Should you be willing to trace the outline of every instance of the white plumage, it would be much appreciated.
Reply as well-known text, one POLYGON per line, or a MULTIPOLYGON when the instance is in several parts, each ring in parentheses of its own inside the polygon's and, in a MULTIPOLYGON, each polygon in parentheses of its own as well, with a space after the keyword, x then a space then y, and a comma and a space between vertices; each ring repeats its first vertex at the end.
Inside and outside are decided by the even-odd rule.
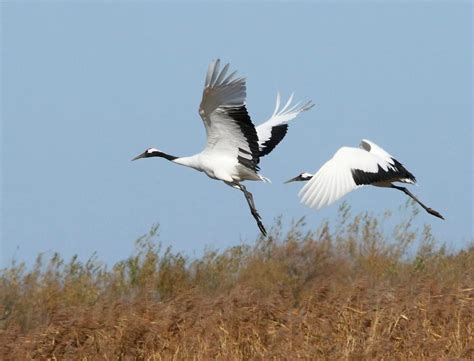
POLYGON ((365 185, 371 185, 381 187, 387 187, 401 190, 417 202, 429 213, 438 217, 443 218, 437 211, 427 207, 405 188, 397 186, 391 183, 396 182, 415 184, 416 178, 405 167, 386 151, 371 141, 363 139, 359 148, 347 147, 340 148, 329 161, 324 164, 314 175, 303 173, 288 181, 308 181, 299 193, 301 202, 310 207, 317 209, 330 205, 351 191, 365 185))
MULTIPOLYGON (((332 158, 323 165, 306 185, 300 190, 299 195, 303 203, 310 207, 318 209, 331 204, 356 188, 363 186, 363 184, 356 184, 352 172, 353 168, 369 173, 377 173, 380 166, 385 171, 391 169, 396 172, 393 163, 389 154, 385 152, 373 152, 362 149, 350 147, 341 147, 332 158)), ((378 147, 374 149, 382 149, 378 147)))

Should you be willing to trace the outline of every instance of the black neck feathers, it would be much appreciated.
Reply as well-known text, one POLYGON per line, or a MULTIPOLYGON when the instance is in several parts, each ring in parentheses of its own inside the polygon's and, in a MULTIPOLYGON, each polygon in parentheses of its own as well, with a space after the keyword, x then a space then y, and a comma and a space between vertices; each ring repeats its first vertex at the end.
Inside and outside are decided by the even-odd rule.
POLYGON ((178 157, 170 155, 160 151, 154 151, 149 153, 148 153, 147 157, 160 157, 166 159, 170 161, 172 161, 178 158, 178 157))

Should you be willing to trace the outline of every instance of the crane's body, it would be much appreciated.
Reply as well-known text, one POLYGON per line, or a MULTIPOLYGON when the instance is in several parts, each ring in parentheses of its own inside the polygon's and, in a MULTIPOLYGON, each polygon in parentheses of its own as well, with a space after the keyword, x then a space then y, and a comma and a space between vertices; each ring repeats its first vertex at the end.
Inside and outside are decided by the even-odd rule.
POLYGON ((278 94, 276 108, 271 118, 256 129, 249 116, 245 105, 246 101, 246 87, 245 78, 235 76, 236 71, 228 75, 229 63, 220 70, 220 62, 218 58, 209 65, 199 112, 205 126, 207 138, 206 146, 202 152, 188 157, 177 157, 163 152, 155 148, 149 148, 132 160, 151 157, 160 157, 181 165, 203 172, 212 179, 219 180, 232 187, 241 190, 244 194, 252 214, 262 234, 266 235, 266 230, 256 209, 252 194, 240 183, 245 180, 262 181, 269 181, 259 173, 259 161, 261 157, 269 153, 284 137, 288 121, 295 118, 299 113, 312 107, 311 101, 301 105, 297 104, 290 107, 292 96, 283 109, 279 110, 280 98, 278 94))
POLYGON ((445 219, 440 213, 426 206, 413 195, 407 188, 395 185, 394 182, 416 184, 416 177, 411 173, 397 160, 383 149, 371 141, 363 139, 359 148, 345 147, 340 148, 329 161, 328 161, 313 175, 309 173, 303 173, 286 182, 299 181, 308 181, 299 193, 301 202, 312 208, 318 209, 331 204, 353 190, 366 185, 396 189, 402 191, 418 203, 429 213, 439 218, 445 219))
POLYGON ((220 180, 226 182, 239 182, 247 180, 262 181, 268 180, 255 171, 244 166, 238 162, 236 158, 212 152, 203 152, 192 156, 186 157, 179 157, 171 161, 177 164, 192 168, 198 171, 203 172, 209 177, 216 180, 220 180))

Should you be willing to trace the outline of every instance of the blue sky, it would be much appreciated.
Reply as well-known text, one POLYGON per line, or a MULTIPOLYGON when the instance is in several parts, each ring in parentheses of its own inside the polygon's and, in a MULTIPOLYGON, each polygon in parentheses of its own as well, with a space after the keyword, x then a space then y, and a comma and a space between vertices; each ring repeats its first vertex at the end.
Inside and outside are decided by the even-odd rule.
MULTIPOLYGON (((300 205, 296 195, 301 185, 283 185, 282 182, 304 170, 315 172, 341 145, 356 145, 365 137, 383 146, 416 175, 420 185, 411 190, 447 218, 443 222, 423 212, 418 217, 416 227, 429 223, 438 239, 457 249, 472 239, 473 210, 472 199, 472 11, 470 3, 394 2, 386 5, 374 2, 320 3, 202 3, 174 4, 150 2, 127 2, 2 2, 1 117, 2 194, 1 261, 4 266, 13 258, 31 263, 38 253, 59 252, 67 258, 76 253, 84 260, 97 251, 98 258, 110 264, 131 254, 134 240, 156 223, 160 223, 161 241, 192 256, 208 246, 219 248, 256 240, 258 230, 241 193, 194 171, 155 158, 132 163, 130 159, 151 145, 177 156, 199 153, 205 142, 205 132, 197 111, 208 63, 217 56, 247 77, 248 110, 256 124, 270 116, 278 89, 285 97, 294 90, 298 99, 311 99, 318 105, 291 124, 287 139, 269 156, 261 161, 262 172, 272 183, 247 182, 268 229, 280 214, 286 223, 306 215, 308 228, 316 228, 324 219, 334 220, 339 203, 317 212, 300 205)), ((406 198, 401 192, 368 188, 344 197, 354 212, 370 210, 376 213, 389 209, 396 214, 406 198)))

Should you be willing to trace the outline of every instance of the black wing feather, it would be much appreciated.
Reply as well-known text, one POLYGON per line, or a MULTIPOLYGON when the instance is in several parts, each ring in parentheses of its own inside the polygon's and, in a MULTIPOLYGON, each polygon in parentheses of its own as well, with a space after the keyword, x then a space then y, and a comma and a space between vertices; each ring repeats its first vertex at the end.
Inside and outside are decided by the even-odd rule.
POLYGON ((377 172, 373 173, 363 171, 359 169, 352 169, 351 171, 354 181, 358 185, 367 185, 372 184, 377 182, 392 181, 396 181, 402 179, 408 179, 416 183, 416 177, 410 172, 399 162, 395 159, 391 158, 393 162, 393 168, 390 167, 385 171, 379 164, 377 172))
POLYGON ((259 153, 258 138, 256 130, 254 124, 253 124, 245 106, 245 105, 238 107, 226 108, 226 112, 235 122, 238 125, 248 144, 251 154, 247 151, 239 147, 239 152, 245 154, 249 154, 253 158, 249 159, 239 155, 238 158, 239 163, 252 170, 258 173, 259 153))
POLYGON ((270 153, 281 141, 285 136, 287 133, 288 129, 288 125, 286 124, 281 124, 272 127, 270 139, 263 143, 260 151, 259 156, 262 157, 270 153))

